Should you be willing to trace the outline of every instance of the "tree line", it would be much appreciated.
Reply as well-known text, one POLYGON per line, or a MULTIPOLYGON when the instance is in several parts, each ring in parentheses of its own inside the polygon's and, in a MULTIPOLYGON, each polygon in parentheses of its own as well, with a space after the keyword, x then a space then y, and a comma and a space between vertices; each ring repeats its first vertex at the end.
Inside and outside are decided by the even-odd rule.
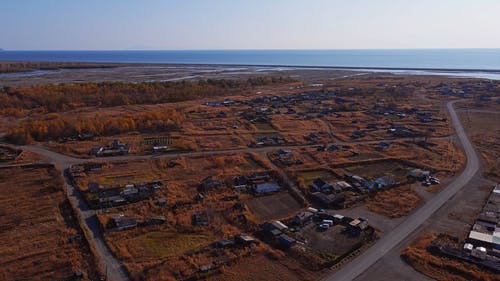
POLYGON ((65 138, 74 137, 79 135, 106 136, 120 134, 135 131, 146 133, 151 132, 161 132, 165 131, 178 130, 185 118, 184 115, 173 109, 169 110, 159 110, 133 114, 126 114, 122 116, 102 116, 98 114, 90 118, 72 117, 63 117, 58 114, 53 119, 39 120, 29 119, 22 122, 21 126, 12 129, 6 134, 5 139, 9 142, 19 144, 27 144, 36 141, 61 140, 65 138))
POLYGON ((25 87, 4 87, 0 89, 0 110, 11 109, 23 109, 27 110, 36 109, 49 112, 60 112, 84 106, 108 107, 137 104, 151 104, 186 101, 199 98, 220 96, 226 94, 230 91, 239 90, 255 86, 289 82, 294 81, 289 78, 277 77, 253 77, 246 80, 239 80, 211 79, 196 81, 156 82, 130 83, 111 82, 46 85, 41 85, 25 87))

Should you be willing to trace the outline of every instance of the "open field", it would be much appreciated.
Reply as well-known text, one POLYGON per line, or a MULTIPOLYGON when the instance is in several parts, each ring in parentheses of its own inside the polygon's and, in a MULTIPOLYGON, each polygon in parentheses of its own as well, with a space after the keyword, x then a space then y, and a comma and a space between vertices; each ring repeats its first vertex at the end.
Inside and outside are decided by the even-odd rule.
POLYGON ((436 280, 443 281, 464 281, 475 280, 494 281, 498 280, 498 274, 486 269, 478 267, 479 266, 467 262, 434 255, 428 252, 427 248, 438 235, 433 234, 427 234, 417 239, 403 252, 402 257, 417 270, 436 280))
POLYGON ((289 260, 278 260, 274 257, 269 257, 260 255, 258 256, 254 256, 243 260, 231 267, 225 268, 222 275, 216 275, 207 279, 211 281, 238 281, 242 280, 255 281, 266 280, 289 281, 298 281, 300 280, 309 281, 317 279, 317 275, 303 270, 299 265, 289 260))
POLYGON ((203 234, 186 234, 171 232, 150 232, 129 240, 123 241, 122 245, 126 247, 130 254, 134 257, 136 261, 144 261, 158 259, 180 255, 186 252, 196 250, 213 242, 214 238, 209 235, 203 234))
POLYGON ((409 171, 415 168, 396 161, 387 160, 389 161, 382 161, 360 165, 350 166, 343 168, 348 172, 360 175, 366 178, 376 178, 386 176, 392 176, 398 182, 402 182, 406 181, 409 171))
POLYGON ((475 145, 480 152, 483 160, 486 166, 484 172, 485 176, 497 181, 500 180, 500 144, 498 140, 500 139, 500 110, 495 113, 486 111, 485 112, 470 110, 472 111, 463 111, 460 113, 460 117, 464 124, 467 131, 475 145))
POLYGON ((405 216, 409 214, 413 210, 421 203, 421 198, 413 191, 406 185, 404 186, 396 187, 389 189, 377 192, 374 196, 367 199, 366 204, 367 209, 373 212, 384 215, 390 218, 395 218, 405 216))
POLYGON ((277 194, 259 197, 250 198, 246 203, 252 213, 259 222, 279 219, 286 218, 296 213, 302 207, 288 192, 282 192, 277 194))
POLYGON ((57 171, 52 166, 24 166, 26 167, 6 168, 0 169, 0 202, 2 206, 0 214, 0 223, 1 227, 0 238, 3 242, 0 248, 0 255, 3 257, 0 262, 0 280, 62 280, 72 277, 79 269, 84 275, 84 280, 95 280, 97 276, 97 269, 87 244, 76 219, 63 191, 63 183, 57 171))
POLYGON ((297 172, 297 176, 298 180, 303 181, 304 185, 308 186, 312 185, 313 181, 319 178, 320 178, 328 182, 331 182, 339 179, 337 177, 333 172, 326 170, 311 170, 309 171, 305 171, 297 172))

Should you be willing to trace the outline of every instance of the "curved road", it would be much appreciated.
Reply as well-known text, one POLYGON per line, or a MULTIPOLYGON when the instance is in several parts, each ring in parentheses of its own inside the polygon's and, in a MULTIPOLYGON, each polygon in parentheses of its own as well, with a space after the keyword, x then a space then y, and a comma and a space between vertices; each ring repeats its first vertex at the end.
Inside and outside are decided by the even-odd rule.
MULTIPOLYGON (((451 117, 459 139, 467 156, 467 164, 462 174, 458 177, 448 186, 425 204, 392 231, 379 240, 363 254, 352 261, 336 272, 322 279, 326 281, 343 280, 352 280, 363 272, 399 243, 425 221, 470 180, 479 168, 479 162, 475 151, 466 135, 453 106, 455 100, 446 104, 451 117)), ((89 242, 92 243, 97 252, 103 268, 107 269, 108 279, 114 281, 128 280, 128 276, 123 266, 113 255, 105 243, 100 231, 93 211, 88 208, 81 195, 72 185, 68 184, 67 189, 69 198, 72 203, 85 223, 84 228, 90 233, 89 242)), ((279 146, 220 150, 216 151, 184 152, 151 156, 152 155, 121 156, 101 158, 81 159, 68 156, 37 146, 23 146, 22 148, 45 157, 62 171, 71 165, 92 162, 147 159, 149 158, 164 157, 168 158, 182 156, 208 155, 244 152, 258 152, 265 153, 280 148, 292 148, 315 147, 319 144, 309 145, 279 146)), ((362 141, 344 142, 334 138, 334 144, 367 144, 380 142, 380 140, 374 141, 362 141)), ((441 139, 449 137, 438 137, 433 139, 441 139)), ((389 142, 396 140, 383 140, 389 142)))
POLYGON ((413 232, 422 224, 447 201, 469 182, 479 169, 479 160, 474 148, 469 140, 453 107, 457 101, 452 101, 447 103, 447 107, 457 134, 467 158, 466 167, 459 176, 444 189, 428 201, 388 234, 384 236, 365 252, 361 255, 353 260, 336 272, 324 278, 323 281, 342 281, 353 280, 376 262, 413 232))

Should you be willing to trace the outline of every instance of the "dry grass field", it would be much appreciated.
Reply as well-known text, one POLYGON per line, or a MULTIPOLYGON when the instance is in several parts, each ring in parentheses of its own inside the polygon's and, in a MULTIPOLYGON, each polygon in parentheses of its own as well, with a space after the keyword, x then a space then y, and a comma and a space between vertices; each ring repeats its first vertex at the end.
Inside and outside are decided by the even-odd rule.
POLYGON ((366 204, 367 209, 371 211, 376 213, 381 214, 390 218, 396 218, 408 215, 411 211, 415 209, 420 203, 421 199, 415 192, 411 190, 409 186, 405 185, 406 186, 397 187, 377 192, 374 196, 367 199, 366 204))
POLYGON ((58 172, 52 166, 5 168, 0 169, 0 234, 1 245, 0 250, 0 280, 64 280, 72 276, 76 270, 81 270, 84 274, 84 280, 93 280, 97 277, 96 266, 80 230, 75 217, 63 191, 63 182, 58 172))
POLYGON ((492 112, 478 112, 470 110, 472 111, 464 111, 460 113, 460 117, 471 139, 475 146, 479 151, 485 165, 484 175, 494 180, 500 180, 500 141, 499 143, 500 135, 500 111, 492 112))
POLYGON ((489 271, 467 262, 434 255, 429 252, 427 248, 438 235, 433 234, 428 234, 419 238, 404 250, 402 257, 418 271, 428 276, 433 279, 440 281, 468 281, 472 280, 493 281, 499 280, 499 276, 493 272, 489 271))

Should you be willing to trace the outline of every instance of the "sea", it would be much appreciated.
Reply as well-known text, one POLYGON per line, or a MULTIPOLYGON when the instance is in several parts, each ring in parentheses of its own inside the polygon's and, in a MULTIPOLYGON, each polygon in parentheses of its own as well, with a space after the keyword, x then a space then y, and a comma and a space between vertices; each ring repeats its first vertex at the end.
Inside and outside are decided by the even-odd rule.
POLYGON ((67 62, 127 63, 185 64, 251 65, 262 66, 317 67, 327 67, 351 69, 382 70, 390 70, 397 73, 410 74, 426 74, 431 73, 444 75, 500 79, 500 49, 393 49, 359 50, 354 50, 127 50, 105 51, 0 51, 0 61, 34 61, 67 62))

